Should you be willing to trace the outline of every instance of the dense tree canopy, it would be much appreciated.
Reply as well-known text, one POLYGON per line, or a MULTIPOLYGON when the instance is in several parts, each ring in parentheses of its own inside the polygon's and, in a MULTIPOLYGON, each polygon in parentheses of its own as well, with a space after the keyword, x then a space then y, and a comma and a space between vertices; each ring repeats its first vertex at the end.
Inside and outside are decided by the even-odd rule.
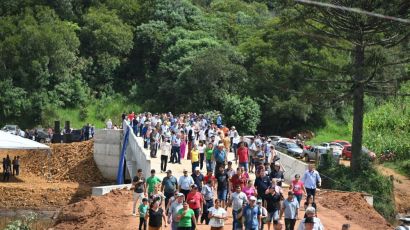
MULTIPOLYGON (((91 99, 120 94, 147 111, 189 111, 204 112, 212 110, 219 110, 226 116, 228 124, 245 122, 255 115, 250 125, 242 127, 245 132, 284 133, 290 130, 321 125, 329 109, 339 111, 352 101, 352 82, 355 76, 352 59, 357 23, 374 27, 362 27, 367 35, 363 36, 372 44, 366 52, 364 72, 370 76, 374 73, 373 82, 403 78, 409 75, 408 40, 408 26, 352 13, 345 13, 298 4, 293 1, 259 0, 62 0, 55 1, 41 0, 4 0, 0 4, 0 119, 4 122, 27 122, 34 125, 40 122, 51 107, 78 108, 88 104, 91 99), (396 47, 386 47, 387 40, 392 33, 399 34, 396 47), (338 25, 337 16, 347 27, 338 31, 330 26, 338 25), (395 62, 401 62, 398 66, 388 65, 395 62), (21 116, 30 113, 29 118, 21 116), (337 32, 339 36, 329 36, 337 32), (326 20, 333 15, 332 21, 326 20)), ((408 19, 410 7, 403 1, 398 0, 391 3, 384 1, 336 1, 340 4, 408 19)), ((379 84, 366 84, 366 91, 371 92, 387 91, 394 94, 402 82, 394 80, 395 88, 384 88, 379 84)), ((377 97, 385 99, 388 95, 377 97)))

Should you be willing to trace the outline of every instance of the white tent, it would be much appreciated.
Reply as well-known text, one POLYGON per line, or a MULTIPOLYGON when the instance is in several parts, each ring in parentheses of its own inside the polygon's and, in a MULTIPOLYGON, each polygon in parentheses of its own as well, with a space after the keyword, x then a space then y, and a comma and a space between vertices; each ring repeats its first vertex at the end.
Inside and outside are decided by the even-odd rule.
POLYGON ((0 131, 0 149, 50 149, 50 147, 32 140, 15 135, 2 131, 0 131))

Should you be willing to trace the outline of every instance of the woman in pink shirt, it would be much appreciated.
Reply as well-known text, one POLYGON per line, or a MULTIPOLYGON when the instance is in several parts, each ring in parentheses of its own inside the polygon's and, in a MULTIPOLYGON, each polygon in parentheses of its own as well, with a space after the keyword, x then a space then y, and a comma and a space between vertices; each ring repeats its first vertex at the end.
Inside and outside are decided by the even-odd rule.
POLYGON ((252 180, 250 180, 246 183, 248 184, 244 187, 243 186, 242 192, 245 193, 248 198, 248 199, 252 196, 258 197, 257 196, 257 192, 254 186, 253 185, 252 180))
POLYGON ((293 192, 297 199, 299 203, 299 205, 302 199, 303 194, 306 194, 306 190, 304 186, 304 184, 300 179, 300 175, 296 173, 295 178, 290 185, 289 189, 293 192))

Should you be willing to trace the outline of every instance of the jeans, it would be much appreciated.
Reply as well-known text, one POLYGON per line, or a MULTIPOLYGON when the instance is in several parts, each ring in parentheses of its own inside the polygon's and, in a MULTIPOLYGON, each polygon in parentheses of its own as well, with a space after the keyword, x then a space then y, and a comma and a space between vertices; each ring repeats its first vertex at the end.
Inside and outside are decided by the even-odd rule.
POLYGON ((169 157, 165 155, 161 155, 161 171, 166 171, 167 164, 168 158, 169 157))
POLYGON ((223 190, 217 191, 217 194, 218 200, 225 201, 227 200, 227 189, 225 189, 223 190))
POLYGON ((150 142, 150 156, 152 157, 156 157, 157 149, 157 144, 156 142, 152 142, 151 144, 150 142))
POLYGON ((246 173, 247 171, 248 173, 248 162, 243 162, 241 163, 240 161, 239 165, 240 167, 244 167, 246 173))
POLYGON ((204 153, 200 153, 199 157, 200 157, 199 161, 200 169, 202 170, 203 169, 204 161, 204 157, 205 159, 204 153))
POLYGON ((195 171, 195 168, 199 166, 199 162, 198 161, 196 162, 192 162, 192 173, 196 172, 195 171))
POLYGON ((233 144, 233 148, 232 146, 235 158, 235 161, 238 160, 237 152, 238 144, 233 144))
POLYGON ((165 206, 164 204, 165 208, 168 204, 169 200, 173 195, 174 197, 175 192, 164 192, 165 200, 165 206))
POLYGON ((206 167, 208 171, 213 171, 213 164, 212 160, 206 160, 206 167))
POLYGON ((233 225, 232 230, 236 230, 238 225, 238 220, 237 215, 238 217, 238 211, 232 210, 232 214, 233 222, 232 227, 233 225))
POLYGON ((180 147, 174 146, 172 146, 171 151, 171 157, 170 162, 173 163, 180 163, 180 157, 179 153, 180 151, 180 147))
POLYGON ((297 195, 295 193, 296 200, 297 198, 299 205, 301 202, 303 194, 297 195))
POLYGON ((145 217, 140 217, 139 220, 140 218, 139 226, 139 230, 143 230, 141 229, 146 230, 147 228, 147 223, 145 219, 145 217))
POLYGON ((294 230, 295 225, 296 221, 296 219, 291 219, 285 218, 285 230, 294 230))
POLYGON ((210 221, 210 219, 208 217, 209 212, 208 209, 214 206, 213 200, 211 198, 210 200, 206 200, 204 203, 203 208, 203 212, 201 217, 201 221, 200 222, 202 223, 204 219, 207 226, 208 225, 210 221))
POLYGON ((172 220, 171 229, 174 230, 178 230, 178 223, 180 222, 174 222, 176 221, 172 220))
MULTIPOLYGON (((200 219, 199 218, 199 209, 193 209, 196 220, 200 219)), ((192 226, 191 230, 195 230, 196 228, 196 226, 193 220, 191 220, 192 226)))
POLYGON ((306 191, 307 195, 312 195, 313 197, 313 201, 315 198, 315 194, 316 188, 312 189, 310 188, 306 188, 306 191))

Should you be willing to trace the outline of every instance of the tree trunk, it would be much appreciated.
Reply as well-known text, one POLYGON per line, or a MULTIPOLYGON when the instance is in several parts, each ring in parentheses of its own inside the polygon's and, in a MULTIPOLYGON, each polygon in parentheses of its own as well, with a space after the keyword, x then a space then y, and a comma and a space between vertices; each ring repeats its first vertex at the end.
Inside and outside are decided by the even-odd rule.
POLYGON ((353 122, 352 145, 351 171, 355 174, 359 173, 361 169, 360 165, 360 159, 362 144, 363 125, 364 111, 364 84, 362 83, 364 71, 364 47, 357 44, 355 51, 355 67, 354 79, 355 83, 353 95, 354 104, 353 107, 353 122))

